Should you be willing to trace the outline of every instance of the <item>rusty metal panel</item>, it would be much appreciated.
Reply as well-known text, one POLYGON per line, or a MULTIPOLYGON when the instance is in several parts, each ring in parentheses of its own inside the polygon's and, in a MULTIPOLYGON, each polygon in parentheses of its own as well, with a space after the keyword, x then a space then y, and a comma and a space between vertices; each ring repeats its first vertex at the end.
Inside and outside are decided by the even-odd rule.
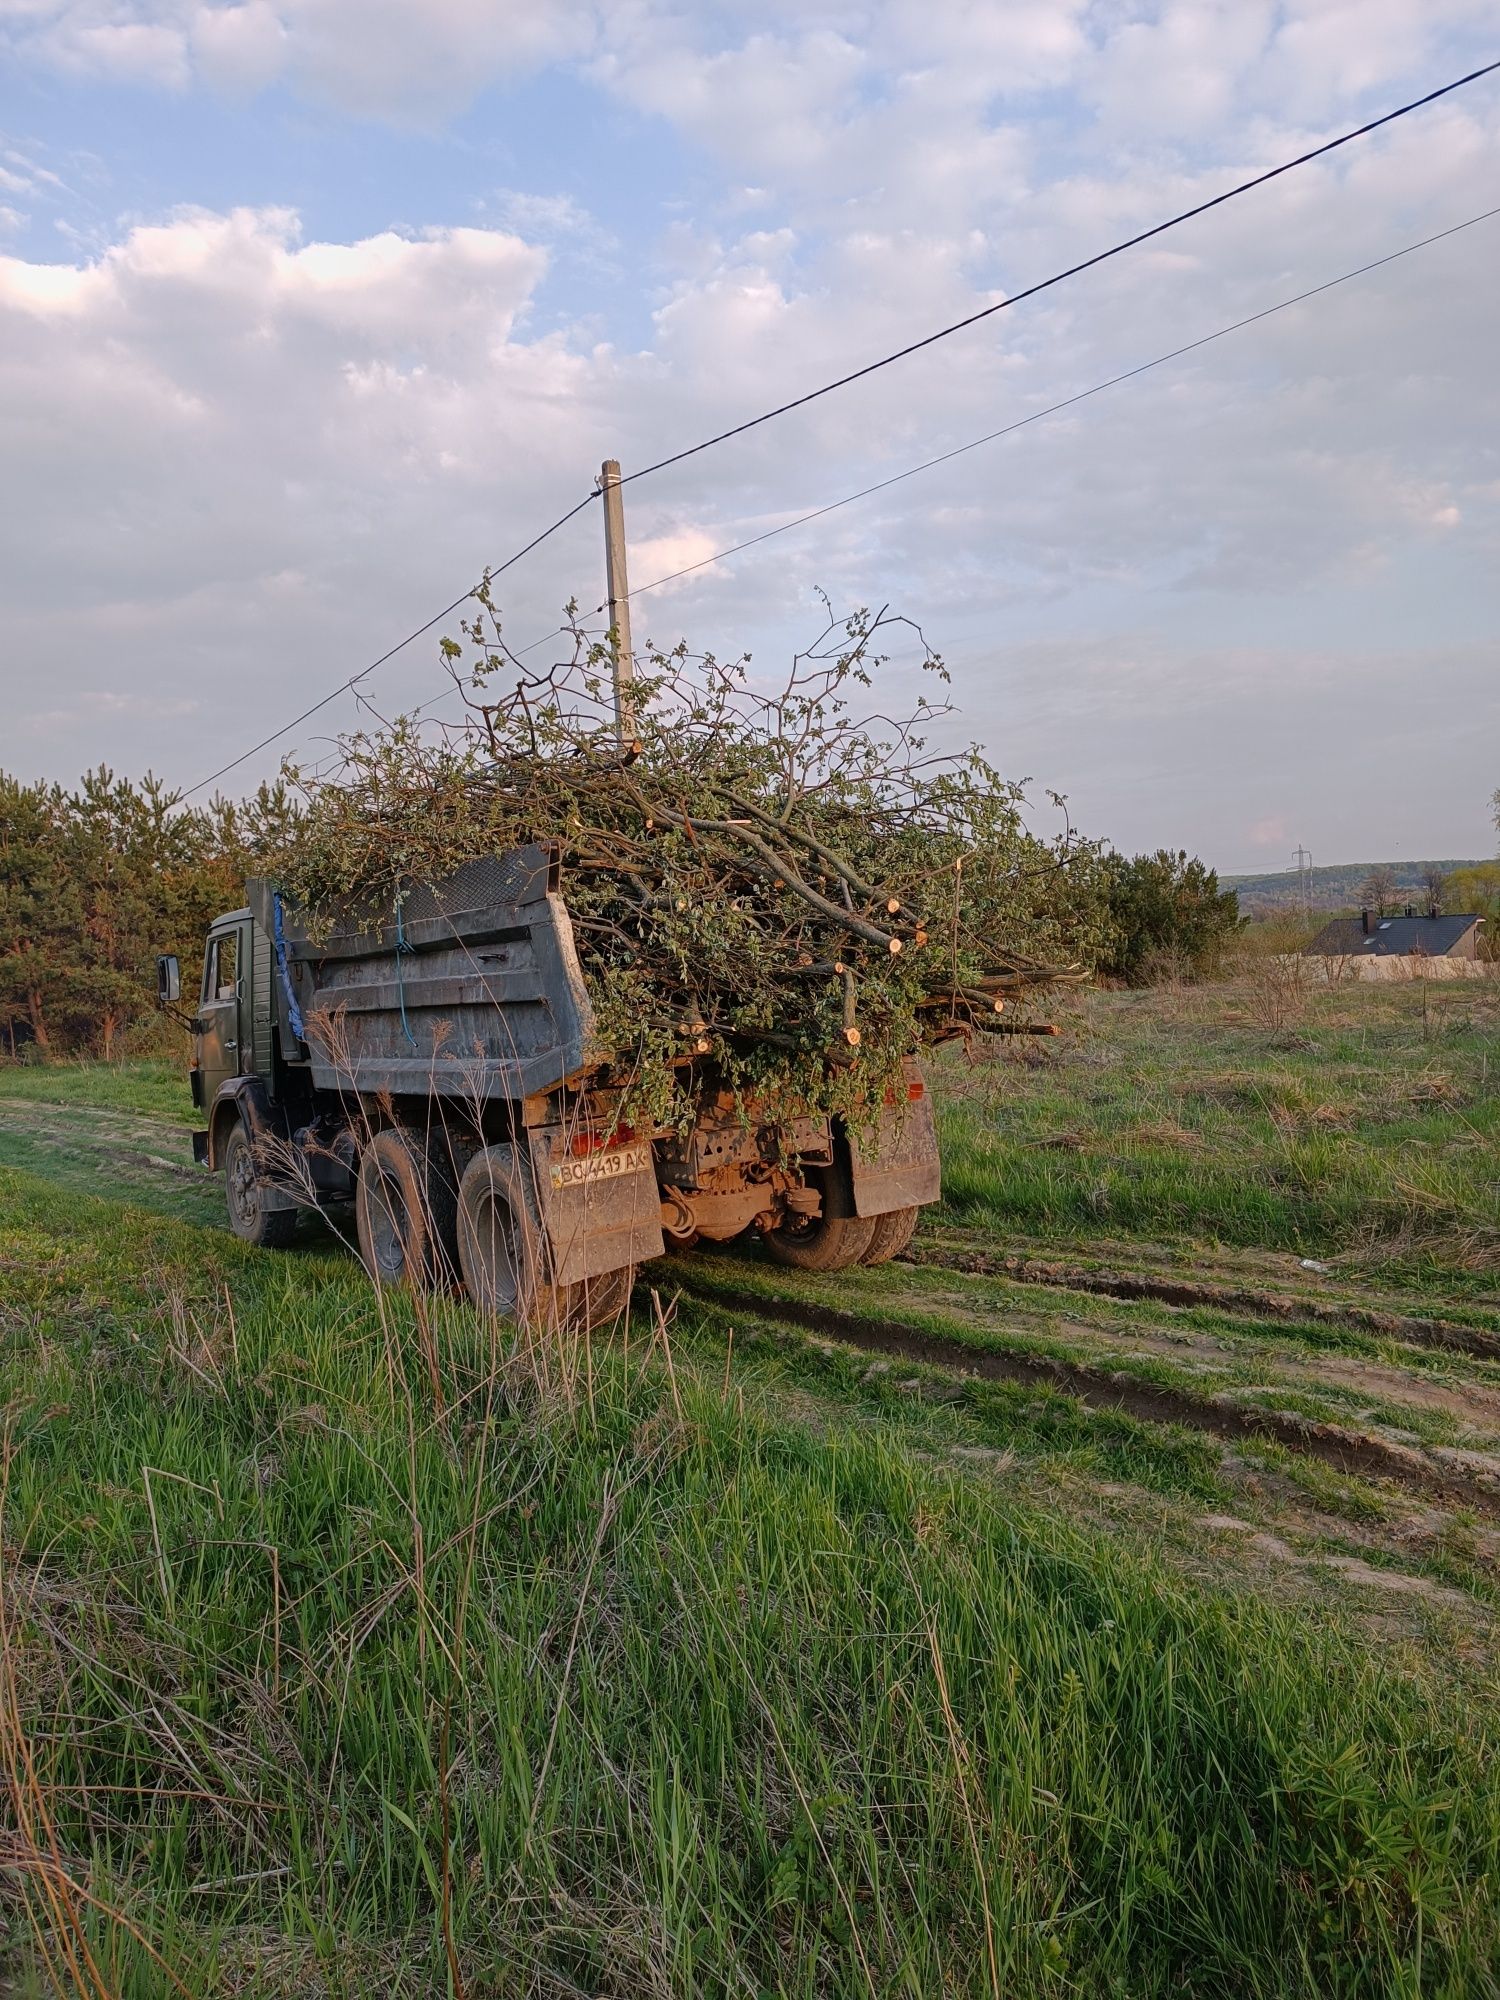
POLYGON ((904 1067, 909 1091, 921 1086, 919 1095, 884 1105, 874 1131, 863 1140, 850 1134, 851 1179, 855 1214, 864 1218, 935 1201, 940 1195, 940 1166, 933 1105, 918 1066, 911 1061, 904 1067))
POLYGON ((664 1254, 659 1193, 649 1141, 640 1140, 575 1156, 569 1132, 559 1126, 533 1128, 527 1133, 539 1208, 548 1234, 559 1284, 597 1276, 664 1254))
POLYGON ((705 1186, 727 1168, 755 1168, 791 1155, 821 1163, 832 1159, 831 1129, 827 1117, 803 1117, 777 1122, 766 1104, 752 1103, 747 1110, 758 1121, 752 1125, 732 1113, 706 1112, 686 1137, 675 1134, 657 1141, 656 1155, 661 1182, 689 1189, 705 1186))

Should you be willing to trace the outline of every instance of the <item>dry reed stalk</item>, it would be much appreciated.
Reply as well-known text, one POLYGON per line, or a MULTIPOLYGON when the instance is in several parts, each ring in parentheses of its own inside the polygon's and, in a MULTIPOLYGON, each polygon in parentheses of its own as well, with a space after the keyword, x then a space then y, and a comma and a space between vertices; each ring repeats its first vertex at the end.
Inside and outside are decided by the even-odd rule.
POLYGON ((1002 1989, 986 1869, 978 1834, 974 1805, 970 1795, 972 1759, 952 1705, 951 1697, 934 1615, 927 1606, 904 1550, 902 1559, 928 1642, 971 1851, 983 1909, 989 1975, 993 2000, 1002 2000, 1002 1989))
POLYGON ((132 1920, 77 1881, 68 1868, 47 1799, 56 1787, 40 1779, 21 1707, 11 1561, 3 1532, 13 1445, 8 1433, 0 1445, 0 1767, 4 1773, 14 1831, 0 1853, 0 1867, 19 1876, 28 1923, 46 1976, 59 1995, 84 1996, 84 2000, 114 2000, 114 1991, 91 1951, 80 1906, 94 1908, 136 1940, 184 2000, 193 2000, 188 1990, 132 1920), (59 1963, 72 1982, 70 1989, 59 1974, 59 1963), (33 1883, 39 1884, 41 1908, 33 1894, 33 1883))

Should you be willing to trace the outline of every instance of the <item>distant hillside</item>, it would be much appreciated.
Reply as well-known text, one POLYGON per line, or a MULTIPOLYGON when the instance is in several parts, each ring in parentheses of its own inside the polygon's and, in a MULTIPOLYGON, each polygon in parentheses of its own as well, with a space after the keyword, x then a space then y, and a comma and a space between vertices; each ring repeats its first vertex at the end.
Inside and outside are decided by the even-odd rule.
MULTIPOLYGON (((1481 864, 1475 861, 1454 859, 1431 862, 1364 862, 1313 868, 1310 899, 1314 911, 1330 912, 1357 908, 1361 886, 1375 867, 1390 867, 1396 879, 1398 899, 1420 902, 1423 895, 1422 875, 1433 865, 1445 872, 1481 864)), ((1242 914, 1255 916, 1297 907, 1299 890, 1297 872, 1293 869, 1263 874, 1219 875, 1220 885, 1237 891, 1242 914)))

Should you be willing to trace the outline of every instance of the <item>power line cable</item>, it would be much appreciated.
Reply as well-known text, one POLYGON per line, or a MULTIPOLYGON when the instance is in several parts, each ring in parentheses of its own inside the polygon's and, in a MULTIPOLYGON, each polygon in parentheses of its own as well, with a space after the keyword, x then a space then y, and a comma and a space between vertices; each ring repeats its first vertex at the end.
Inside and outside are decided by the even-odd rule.
MULTIPOLYGON (((1436 101, 1499 70, 1499 58, 1149 228, 1016 293, 801 396, 622 477, 621 486, 646 477, 758 427, 882 369, 968 327, 1054 287, 1079 274, 1436 101)), ((182 799, 192 798, 326 707, 451 614, 473 595, 473 587, 305 710, 181 794, 182 799)), ((599 496, 597 488, 488 574, 497 577, 538 547, 599 496)), ((654 588, 671 579, 665 577, 642 589, 654 588)), ((1037 412, 1028 422, 1050 412, 1037 412)))
POLYGON ((1267 183, 1404 117, 1500 69, 1499 58, 1181 212, 1013 294, 796 398, 620 478, 621 486, 646 477, 736 437, 877 372, 979 322, 1035 296, 1267 183))
MULTIPOLYGON (((635 588, 627 594, 631 599, 705 568, 1007 436, 1245 328, 1500 215, 1499 205, 1222 327, 981 436, 731 546, 635 588)), ((607 608, 601 603, 593 615, 607 608)))
MULTIPOLYGON (((473 596, 476 586, 472 586, 459 597, 308 708, 181 794, 182 801, 191 798, 325 708, 457 610, 473 596)), ((492 577, 499 576, 539 546, 600 496, 597 488, 512 555, 487 573, 492 577)))
MULTIPOLYGON (((548 630, 533 641, 517 649, 505 648, 506 656, 513 660, 519 661, 551 639, 569 634, 572 628, 566 625, 559 625, 548 630)), ((412 708, 408 713, 414 718, 428 712, 462 690, 458 687, 451 687, 412 708)))

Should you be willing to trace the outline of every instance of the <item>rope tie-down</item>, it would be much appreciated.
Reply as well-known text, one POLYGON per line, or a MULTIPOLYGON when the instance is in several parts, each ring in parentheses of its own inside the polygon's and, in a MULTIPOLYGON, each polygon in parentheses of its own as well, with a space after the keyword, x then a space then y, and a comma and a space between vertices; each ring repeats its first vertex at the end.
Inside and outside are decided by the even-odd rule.
POLYGON ((303 1021, 290 974, 283 920, 283 900, 279 891, 272 896, 273 940, 277 965, 288 1011, 288 1019, 294 1035, 299 1043, 305 1043, 306 1038, 303 1021))
POLYGON ((410 1027, 407 1015, 404 986, 404 958, 414 953, 415 948, 405 937, 401 897, 399 891, 394 901, 394 912, 396 931, 395 955, 396 977, 402 1032, 409 1046, 414 1050, 418 1047, 417 1041, 410 1027))

